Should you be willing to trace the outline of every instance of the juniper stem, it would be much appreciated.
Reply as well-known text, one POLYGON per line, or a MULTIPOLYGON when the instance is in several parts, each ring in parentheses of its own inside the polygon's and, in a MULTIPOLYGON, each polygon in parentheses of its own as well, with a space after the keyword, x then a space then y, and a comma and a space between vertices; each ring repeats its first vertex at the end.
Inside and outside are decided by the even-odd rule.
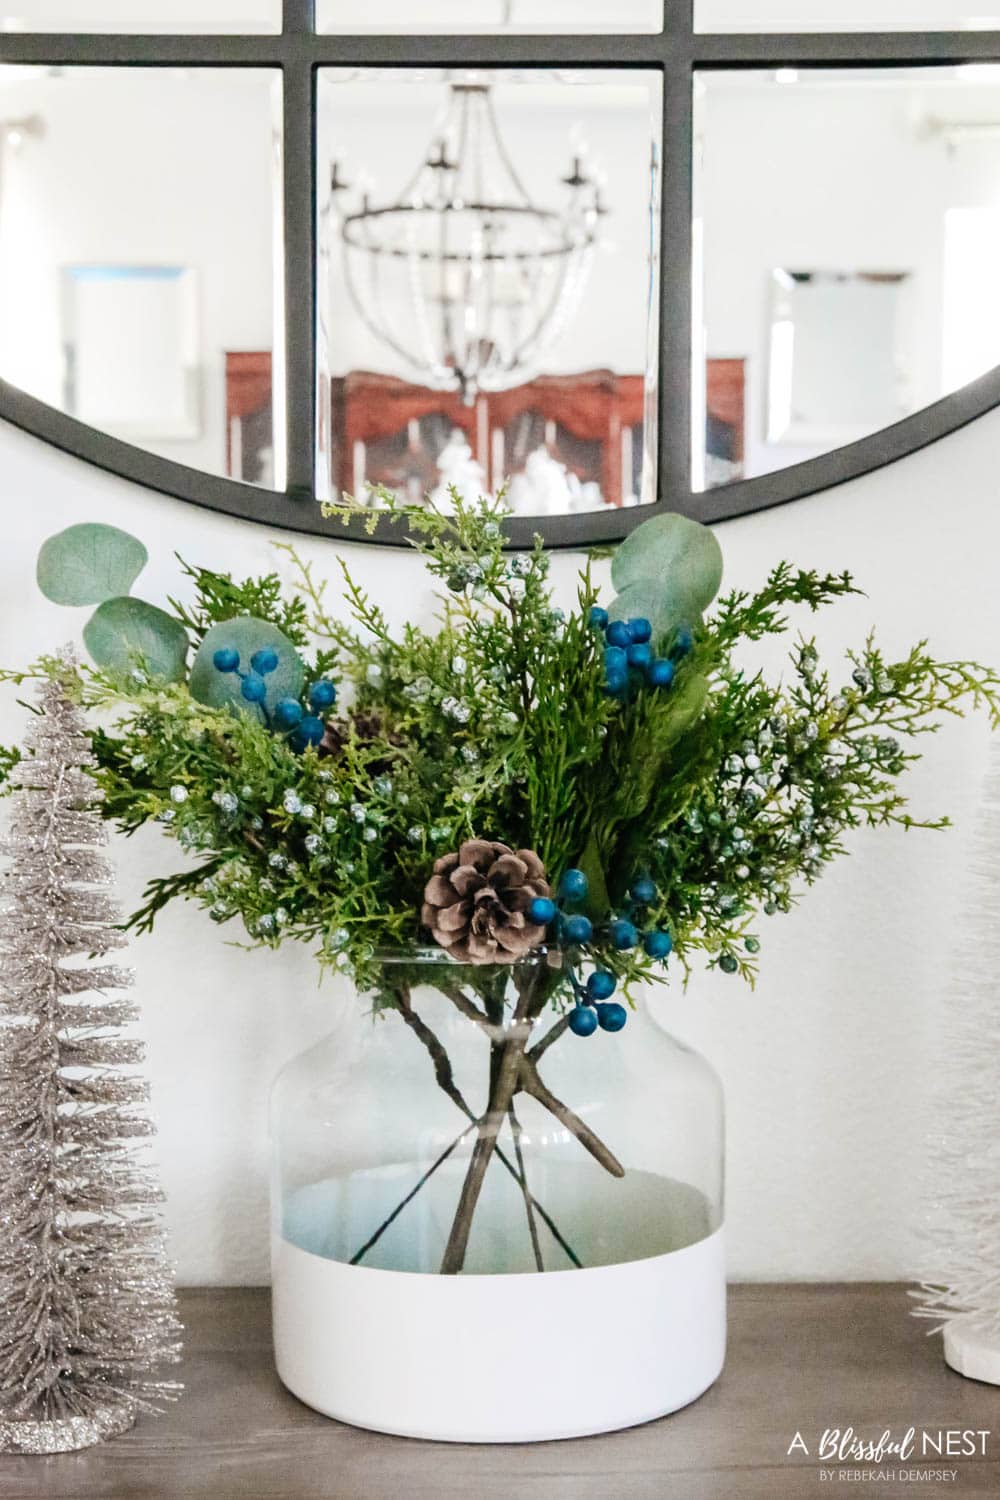
POLYGON ((529 1050, 528 1055, 536 1064, 547 1049, 564 1034, 568 1028, 569 1020, 568 1012, 557 1021, 536 1045, 529 1050))
MULTIPOLYGON (((470 1121, 478 1125, 479 1119, 455 1084, 452 1067, 446 1051, 440 1040, 413 1009, 408 987, 401 985, 395 994, 400 1015, 424 1046, 433 1060, 438 1084, 470 1121)), ((583 1264, 550 1215, 538 1199, 532 1196, 532 1207, 575 1268, 582 1269, 583 1264)), ((502 1166, 523 1187, 521 1175, 504 1151, 497 1144, 496 1155, 502 1166)), ((454 997, 450 991, 443 991, 449 999, 454 997)))
POLYGON ((522 1054, 519 1065, 519 1082, 522 1089, 547 1109, 569 1130, 576 1136, 584 1147, 611 1175, 620 1178, 625 1175, 625 1169, 614 1155, 589 1126, 549 1090, 540 1077, 534 1059, 522 1054))
POLYGON ((521 1001, 506 1043, 493 1045, 495 1066, 488 1107, 479 1127, 478 1135, 463 1185, 441 1267, 441 1274, 457 1274, 463 1267, 473 1217, 490 1161, 497 1144, 498 1135, 517 1088, 520 1063, 523 1056, 528 1028, 521 1013, 522 1007, 521 1001))
POLYGON ((467 1174, 463 1185, 441 1267, 442 1274, 457 1274, 463 1267, 473 1217, 501 1127, 517 1091, 521 1064, 531 1029, 530 1012, 535 988, 534 975, 523 981, 515 974, 519 996, 510 1028, 505 1032, 503 1041, 494 1041, 491 1048, 491 1081, 488 1107, 481 1123, 467 1174))
POLYGON ((508 1111, 508 1116, 514 1141, 516 1160, 519 1172, 529 1232, 536 1269, 540 1272, 545 1271, 533 1207, 533 1202, 527 1183, 526 1170, 521 1143, 522 1129, 512 1101, 508 1111))

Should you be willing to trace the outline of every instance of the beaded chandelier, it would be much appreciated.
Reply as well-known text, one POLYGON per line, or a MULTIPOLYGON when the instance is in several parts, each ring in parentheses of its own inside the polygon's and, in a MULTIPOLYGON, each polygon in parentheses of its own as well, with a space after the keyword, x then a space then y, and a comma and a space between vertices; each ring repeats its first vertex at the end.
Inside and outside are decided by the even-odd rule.
POLYGON ((368 330, 436 389, 460 391, 466 404, 473 405, 479 392, 510 389, 538 372, 543 355, 557 342, 577 308, 586 283, 604 209, 599 185, 577 156, 562 183, 568 194, 562 208, 540 206, 527 191, 500 133, 490 86, 479 83, 452 83, 445 118, 419 168, 393 203, 375 204, 366 192, 357 211, 348 212, 343 200, 347 189, 334 163, 331 189, 339 212, 346 280, 351 299, 368 330))

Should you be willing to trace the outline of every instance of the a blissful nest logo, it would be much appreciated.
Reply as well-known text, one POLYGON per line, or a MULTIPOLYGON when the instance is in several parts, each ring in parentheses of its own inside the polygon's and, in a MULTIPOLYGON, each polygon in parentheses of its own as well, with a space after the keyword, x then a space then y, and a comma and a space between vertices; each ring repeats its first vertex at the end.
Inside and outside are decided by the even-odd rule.
POLYGON ((866 1435, 849 1426, 842 1428, 827 1428, 814 1440, 797 1430, 787 1449, 787 1457, 800 1454, 818 1461, 820 1482, 900 1483, 955 1482, 959 1472, 953 1460, 987 1457, 990 1431, 979 1429, 934 1429, 910 1427, 900 1434, 887 1428, 876 1435, 866 1435))

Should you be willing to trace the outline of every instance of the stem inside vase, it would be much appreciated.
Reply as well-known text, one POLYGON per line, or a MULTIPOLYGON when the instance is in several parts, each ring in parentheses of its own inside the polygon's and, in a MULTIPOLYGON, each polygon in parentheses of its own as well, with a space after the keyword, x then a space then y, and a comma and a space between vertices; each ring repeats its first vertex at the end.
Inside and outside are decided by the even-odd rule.
POLYGON ((551 1113, 612 1176, 621 1177, 625 1169, 601 1139, 543 1083, 538 1064, 545 1053, 566 1031, 565 1018, 557 1019, 530 1050, 527 1044, 548 996, 537 969, 526 973, 513 972, 518 997, 509 1023, 506 1019, 503 998, 491 993, 473 997, 458 986, 436 986, 468 1022, 481 1028, 489 1046, 489 1083, 486 1108, 480 1115, 472 1108, 456 1082, 454 1068, 443 1042, 414 1009, 410 985, 398 982, 393 989, 397 1012, 425 1049, 433 1065, 436 1083, 470 1122, 441 1153, 350 1260, 357 1265, 474 1129, 476 1137, 457 1203, 440 1268, 442 1274, 458 1274, 464 1266, 477 1207, 493 1156, 519 1185, 536 1269, 545 1270, 537 1227, 540 1219, 576 1269, 583 1264, 548 1212, 530 1190, 522 1144, 522 1130, 515 1100, 522 1092, 551 1113), (513 1163, 499 1142, 500 1132, 506 1122, 512 1134, 515 1158, 513 1163))

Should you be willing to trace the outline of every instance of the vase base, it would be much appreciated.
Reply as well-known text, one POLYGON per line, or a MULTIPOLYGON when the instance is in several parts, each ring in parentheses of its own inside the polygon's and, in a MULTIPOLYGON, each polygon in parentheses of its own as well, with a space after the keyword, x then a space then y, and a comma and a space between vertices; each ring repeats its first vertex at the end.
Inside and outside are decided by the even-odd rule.
POLYGON ((310 1407, 348 1424, 401 1436, 451 1442, 510 1443, 574 1438, 631 1427, 666 1415, 696 1400, 720 1375, 725 1355, 725 1265, 722 1229, 681 1250, 620 1264, 540 1274, 438 1276, 389 1271, 349 1265, 309 1253, 277 1236, 274 1243, 274 1332, 278 1375, 288 1389, 310 1407))
POLYGON ((965 1377, 1000 1386, 1000 1339, 995 1324, 990 1327, 960 1320, 945 1326, 943 1333, 945 1362, 954 1370, 965 1377))

